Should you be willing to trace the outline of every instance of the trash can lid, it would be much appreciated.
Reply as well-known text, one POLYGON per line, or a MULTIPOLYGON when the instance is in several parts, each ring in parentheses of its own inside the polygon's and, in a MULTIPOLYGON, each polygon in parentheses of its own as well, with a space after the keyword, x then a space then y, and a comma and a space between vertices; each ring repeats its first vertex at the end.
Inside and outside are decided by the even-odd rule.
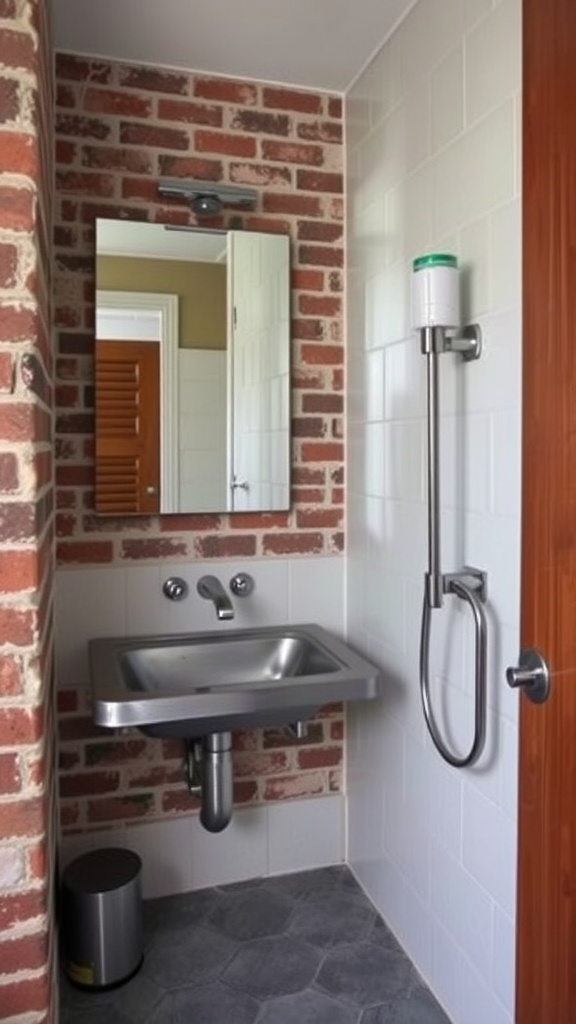
POLYGON ((131 850, 123 848, 104 848, 89 852, 77 858, 66 867, 63 874, 63 884, 68 890, 86 893, 99 893, 117 889, 130 882, 138 875, 142 866, 141 858, 131 850))

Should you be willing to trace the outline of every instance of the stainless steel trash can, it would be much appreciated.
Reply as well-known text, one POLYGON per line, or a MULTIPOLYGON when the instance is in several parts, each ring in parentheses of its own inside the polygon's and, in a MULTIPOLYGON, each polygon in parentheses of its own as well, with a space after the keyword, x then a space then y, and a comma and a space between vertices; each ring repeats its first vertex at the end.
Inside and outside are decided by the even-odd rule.
POLYGON ((132 977, 140 967, 143 957, 142 901, 141 890, 141 859, 132 850, 119 848, 105 848, 90 852, 77 858, 65 868, 62 881, 62 923, 65 972, 72 982, 85 988, 104 988, 118 985, 132 977))

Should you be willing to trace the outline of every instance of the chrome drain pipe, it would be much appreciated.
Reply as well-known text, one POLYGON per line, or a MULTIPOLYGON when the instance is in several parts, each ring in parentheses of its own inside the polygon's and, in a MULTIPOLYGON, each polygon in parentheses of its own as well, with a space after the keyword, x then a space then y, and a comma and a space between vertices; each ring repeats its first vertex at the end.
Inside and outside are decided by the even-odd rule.
POLYGON ((200 741, 189 741, 187 747, 187 774, 188 788, 193 795, 201 797, 200 822, 209 832, 216 833, 223 831, 231 820, 233 801, 232 738, 230 732, 210 733, 200 741))

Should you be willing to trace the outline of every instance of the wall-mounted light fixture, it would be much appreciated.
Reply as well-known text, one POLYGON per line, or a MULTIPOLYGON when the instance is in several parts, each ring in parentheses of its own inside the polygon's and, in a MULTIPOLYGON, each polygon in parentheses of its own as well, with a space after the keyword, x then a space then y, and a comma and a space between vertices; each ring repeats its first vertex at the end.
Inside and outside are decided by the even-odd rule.
POLYGON ((246 207, 253 210, 257 201, 257 191, 253 189, 224 184, 191 179, 163 178, 158 182, 158 190, 161 195, 166 196, 180 198, 187 202, 194 213, 199 217, 213 216, 219 213, 223 206, 229 205, 246 207))

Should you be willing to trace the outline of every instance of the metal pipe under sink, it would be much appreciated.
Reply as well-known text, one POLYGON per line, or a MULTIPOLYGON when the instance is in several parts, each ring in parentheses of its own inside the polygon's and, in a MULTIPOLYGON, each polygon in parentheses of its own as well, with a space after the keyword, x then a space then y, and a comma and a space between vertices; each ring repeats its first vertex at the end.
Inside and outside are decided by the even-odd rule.
POLYGON ((209 832, 216 833, 223 831, 229 823, 232 816, 233 796, 232 749, 231 732, 210 733, 200 740, 187 740, 187 772, 188 788, 192 794, 201 797, 200 821, 209 832))

